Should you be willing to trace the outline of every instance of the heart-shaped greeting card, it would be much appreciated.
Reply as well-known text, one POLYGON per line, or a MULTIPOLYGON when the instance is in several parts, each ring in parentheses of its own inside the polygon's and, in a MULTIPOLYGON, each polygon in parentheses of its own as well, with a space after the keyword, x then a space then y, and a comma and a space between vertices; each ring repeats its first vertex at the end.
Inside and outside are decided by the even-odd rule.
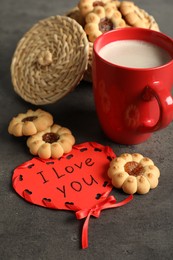
MULTIPOLYGON (((89 216, 99 217, 101 210, 114 207, 121 206, 119 203, 115 203, 116 201, 113 196, 108 196, 113 187, 107 174, 107 170, 111 160, 116 157, 113 151, 109 146, 104 146, 94 142, 87 142, 82 144, 74 146, 71 152, 58 159, 51 159, 45 160, 38 158, 34 158, 17 167, 14 171, 12 181, 13 186, 16 192, 27 201, 33 204, 53 209, 70 210, 75 211, 78 219, 87 218, 83 231, 82 246, 84 248, 88 247, 87 235, 89 216)), ((124 201, 122 205, 128 202, 124 201)))

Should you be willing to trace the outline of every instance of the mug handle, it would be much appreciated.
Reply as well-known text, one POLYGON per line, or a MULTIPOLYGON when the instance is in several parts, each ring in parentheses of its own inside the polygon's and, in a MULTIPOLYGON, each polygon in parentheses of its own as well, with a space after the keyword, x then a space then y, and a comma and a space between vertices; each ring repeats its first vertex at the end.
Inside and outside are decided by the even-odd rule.
POLYGON ((158 120, 156 124, 153 126, 152 127, 147 124, 147 122, 143 122, 143 123, 139 128, 138 130, 143 133, 147 133, 156 131, 169 125, 171 122, 173 118, 173 99, 170 92, 166 89, 162 87, 161 88, 161 84, 158 80, 158 82, 153 82, 155 83, 146 86, 142 94, 142 99, 145 101, 150 101, 153 97, 157 100, 159 107, 160 111, 160 115, 158 120))

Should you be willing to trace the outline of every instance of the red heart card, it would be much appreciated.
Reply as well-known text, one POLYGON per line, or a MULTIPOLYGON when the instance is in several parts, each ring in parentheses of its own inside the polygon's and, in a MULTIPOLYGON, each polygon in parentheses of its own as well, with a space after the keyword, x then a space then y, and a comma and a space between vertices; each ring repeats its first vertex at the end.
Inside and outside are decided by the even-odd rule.
POLYGON ((110 180, 107 175, 107 171, 110 161, 116 156, 110 147, 101 145, 96 143, 85 143, 83 144, 74 146, 71 152, 58 159, 43 160, 39 158, 35 158, 17 167, 14 172, 12 180, 15 191, 26 200, 34 204, 50 208, 69 210, 68 204, 74 205, 81 209, 91 209, 96 204, 103 193, 111 191, 112 187, 110 180))
POLYGON ((83 226, 82 239, 82 248, 88 248, 88 229, 89 219, 91 215, 98 218, 102 210, 122 206, 129 202, 133 198, 131 196, 118 204, 113 196, 108 196, 113 187, 107 175, 107 170, 109 167, 110 162, 115 156, 113 150, 108 146, 104 146, 94 142, 87 142, 82 144, 74 146, 71 152, 58 159, 51 159, 45 160, 38 158, 34 158, 17 167, 14 171, 12 181, 13 186, 16 192, 28 202, 41 206, 54 209, 71 210, 76 212, 77 219, 87 218, 83 226))

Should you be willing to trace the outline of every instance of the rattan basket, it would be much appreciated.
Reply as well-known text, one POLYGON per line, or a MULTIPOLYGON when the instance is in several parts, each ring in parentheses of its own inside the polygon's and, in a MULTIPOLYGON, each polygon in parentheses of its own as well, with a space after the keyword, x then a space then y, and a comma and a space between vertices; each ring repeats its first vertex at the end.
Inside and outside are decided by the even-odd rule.
POLYGON ((83 77, 85 71, 88 63, 89 43, 86 35, 82 27, 76 20, 66 16, 52 16, 40 21, 31 28, 21 39, 18 44, 12 59, 11 70, 12 83, 16 92, 26 101, 36 105, 42 105, 52 103, 58 100, 74 89, 83 77))
MULTIPOLYGON (((36 105, 43 105, 56 102, 75 88, 82 79, 92 83, 92 63, 93 43, 88 41, 87 35, 84 30, 85 20, 81 15, 78 7, 74 7, 74 8, 62 16, 52 16, 37 22, 22 38, 17 46, 12 59, 11 68, 11 74, 13 86, 16 93, 22 97, 26 101, 36 105)), ((140 9, 148 23, 148 28, 159 31, 159 27, 154 18, 145 11, 140 9)))
MULTIPOLYGON (((84 77, 83 79, 87 81, 92 82, 92 59, 93 43, 91 42, 89 42, 89 57, 87 70, 85 72, 84 77)), ((81 15, 78 7, 74 7, 73 9, 69 10, 66 14, 66 16, 71 17, 71 18, 76 20, 83 28, 85 24, 84 18, 81 15)), ((153 16, 149 15, 145 10, 139 8, 144 17, 148 22, 148 29, 159 31, 160 31, 159 27, 153 16)))

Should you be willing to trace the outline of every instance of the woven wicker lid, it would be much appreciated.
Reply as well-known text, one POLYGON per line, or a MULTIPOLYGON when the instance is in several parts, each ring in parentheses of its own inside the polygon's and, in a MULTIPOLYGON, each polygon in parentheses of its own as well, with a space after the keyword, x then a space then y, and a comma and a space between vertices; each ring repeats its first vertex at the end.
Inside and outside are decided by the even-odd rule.
POLYGON ((53 16, 40 21, 31 28, 23 37, 18 44, 13 57, 11 67, 11 74, 14 90, 26 101, 36 105, 40 105, 52 103, 58 100, 74 89, 75 86, 80 82, 87 67, 88 62, 89 44, 85 33, 81 25, 69 17, 63 16, 53 16))

